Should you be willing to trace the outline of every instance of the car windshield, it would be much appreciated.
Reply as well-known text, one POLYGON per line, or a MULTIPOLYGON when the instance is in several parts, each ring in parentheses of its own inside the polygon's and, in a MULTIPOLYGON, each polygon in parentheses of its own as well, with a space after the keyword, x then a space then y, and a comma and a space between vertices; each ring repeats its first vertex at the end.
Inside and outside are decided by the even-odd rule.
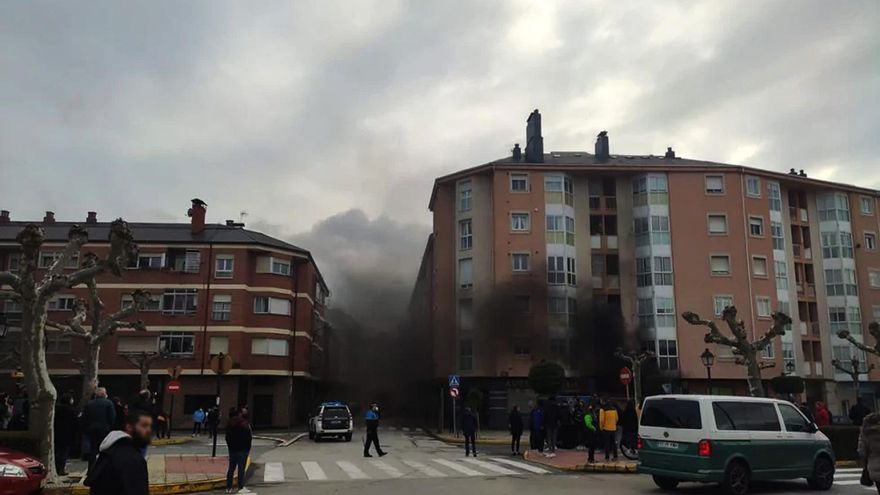
POLYGON ((700 413, 699 402, 692 400, 664 399, 647 401, 642 415, 641 422, 642 426, 667 428, 670 429, 698 429, 702 428, 702 423, 700 413))
POLYGON ((342 407, 324 407, 323 418, 326 419, 349 419, 349 414, 346 408, 342 407))

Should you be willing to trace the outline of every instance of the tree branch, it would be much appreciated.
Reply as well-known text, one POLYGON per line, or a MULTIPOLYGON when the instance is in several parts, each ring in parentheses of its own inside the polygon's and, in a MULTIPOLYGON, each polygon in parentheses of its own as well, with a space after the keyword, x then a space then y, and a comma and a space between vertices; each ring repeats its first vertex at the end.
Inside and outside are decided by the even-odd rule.
POLYGON ((713 343, 723 345, 730 347, 736 347, 738 342, 724 335, 720 330, 714 321, 702 319, 699 315, 693 312, 688 311, 683 313, 682 314, 682 318, 691 325, 708 327, 709 330, 704 339, 705 343, 713 343))
MULTIPOLYGON (((880 356, 880 341, 873 347, 868 346, 856 340, 848 330, 842 330, 837 333, 838 337, 845 340, 858 349, 862 351, 876 356, 880 356)), ((869 330, 874 336, 874 332, 877 331, 877 324, 876 322, 869 325, 869 330)))
POLYGON ((62 275, 65 268, 74 255, 79 253, 80 249, 88 240, 88 234, 86 230, 79 225, 73 225, 70 229, 68 235, 68 241, 61 255, 51 265, 45 277, 47 281, 51 280, 62 275))
POLYGON ((2 271, 4 272, 0 272, 0 286, 5 285, 11 286, 13 290, 18 290, 20 286, 20 280, 19 276, 11 272, 7 271, 2 271))
POLYGON ((752 344, 752 348, 757 351, 762 351, 771 343, 773 338, 777 336, 783 336, 786 330, 785 327, 793 322, 788 315, 781 312, 775 312, 773 315, 773 323, 770 329, 765 332, 764 335, 752 344))

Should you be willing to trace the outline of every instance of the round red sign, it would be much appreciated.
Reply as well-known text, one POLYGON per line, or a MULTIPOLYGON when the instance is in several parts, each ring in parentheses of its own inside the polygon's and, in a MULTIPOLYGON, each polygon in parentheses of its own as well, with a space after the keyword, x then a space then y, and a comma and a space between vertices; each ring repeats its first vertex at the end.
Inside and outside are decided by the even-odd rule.
POLYGON ((167 383, 166 388, 167 392, 170 393, 174 394, 178 393, 181 389, 181 386, 179 382, 175 380, 172 380, 167 383))
POLYGON ((630 385, 632 378, 632 374, 628 367, 623 367, 619 373, 619 377, 621 384, 626 385, 630 385))
POLYGON ((457 398, 459 395, 459 390, 460 389, 452 387, 454 388, 450 388, 449 393, 452 398, 457 398))

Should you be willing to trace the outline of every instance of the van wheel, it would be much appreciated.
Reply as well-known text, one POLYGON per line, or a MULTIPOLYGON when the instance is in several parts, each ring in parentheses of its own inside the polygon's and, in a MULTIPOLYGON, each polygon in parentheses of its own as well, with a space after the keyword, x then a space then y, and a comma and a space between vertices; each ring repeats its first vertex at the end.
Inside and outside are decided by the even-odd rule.
POLYGON ((346 442, 350 442, 352 439, 352 434, 350 433, 345 435, 345 440, 346 442))
POLYGON ((744 495, 749 491, 750 475, 749 470, 746 464, 740 461, 733 461, 728 466, 724 476, 724 481, 722 485, 725 492, 731 495, 744 495))
POLYGON ((311 440, 314 440, 315 436, 315 433, 313 431, 309 430, 308 434, 308 438, 311 440))
POLYGON ((317 443, 322 441, 323 439, 323 437, 321 435, 315 434, 314 439, 315 442, 317 443))
POLYGON ((811 489, 816 490, 827 491, 832 487, 834 480, 834 464, 826 457, 821 455, 815 462, 812 476, 807 479, 808 485, 811 489))
POLYGON ((662 476, 654 475, 653 480, 658 487, 664 490, 674 490, 679 485, 679 480, 672 478, 662 476))

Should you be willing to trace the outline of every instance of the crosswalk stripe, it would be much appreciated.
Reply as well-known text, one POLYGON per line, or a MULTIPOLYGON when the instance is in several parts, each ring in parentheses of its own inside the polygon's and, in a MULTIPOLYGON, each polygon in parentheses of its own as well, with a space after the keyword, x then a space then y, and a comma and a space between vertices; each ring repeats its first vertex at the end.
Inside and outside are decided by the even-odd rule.
POLYGON ((434 459, 434 463, 435 462, 458 472, 467 476, 483 476, 484 474, 461 465, 455 462, 444 459, 434 459))
POLYGON ((861 473, 862 469, 863 468, 839 468, 834 471, 837 473, 861 473))
POLYGON ((532 473, 539 474, 549 474, 551 471, 534 466, 521 462, 514 461, 509 459, 499 458, 491 458, 491 460, 496 462, 501 463, 515 467, 532 473))
POLYGON ((856 478, 860 478, 861 474, 862 473, 835 473, 835 479, 856 478))
POLYGON ((405 460, 400 461, 410 467, 417 470, 422 474, 429 477, 446 477, 446 474, 434 468, 415 461, 405 460))
POLYGON ((860 484, 860 480, 858 479, 853 479, 855 480, 851 480, 835 481, 834 484, 837 485, 847 486, 850 485, 855 485, 860 484))
POLYGON ((368 479, 369 476, 352 463, 347 461, 336 461, 336 464, 352 479, 368 479))
POLYGON ((467 458, 462 461, 467 462, 484 469, 498 474, 505 475, 514 475, 519 474, 515 471, 511 470, 504 467, 500 466, 474 458, 467 458))
POLYGON ((302 461, 301 465, 307 476, 309 480, 326 480, 328 479, 326 474, 317 462, 311 461, 302 461))
POLYGON ((264 467, 264 482, 274 483, 277 482, 282 482, 285 480, 284 475, 284 471, 282 462, 267 462, 264 467))
POLYGON ((379 469, 392 478, 398 478, 403 476, 403 473, 395 467, 383 461, 379 460, 372 460, 371 462, 375 467, 379 469))

